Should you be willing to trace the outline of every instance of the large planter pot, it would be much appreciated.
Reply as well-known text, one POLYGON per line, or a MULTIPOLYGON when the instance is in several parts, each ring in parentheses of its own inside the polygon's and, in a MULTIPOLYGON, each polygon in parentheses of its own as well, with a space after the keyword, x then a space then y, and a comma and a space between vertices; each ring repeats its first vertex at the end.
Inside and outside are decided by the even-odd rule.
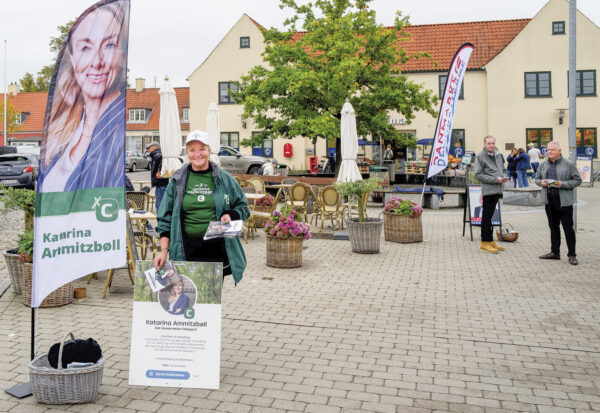
MULTIPOLYGON (((40 307, 56 307, 68 304, 73 301, 74 293, 74 282, 70 282, 55 290, 44 299, 40 305, 40 307)), ((30 308, 31 304, 32 276, 33 264, 29 263, 23 263, 22 303, 30 308)))
POLYGON ((302 237, 290 238, 278 238, 270 236, 267 236, 267 250, 266 257, 268 266, 280 268, 294 268, 302 266, 302 253, 303 239, 302 237))
POLYGON ((18 258, 19 258, 19 254, 16 249, 12 249, 4 252, 4 256, 14 293, 21 294, 22 274, 22 265, 18 258))
POLYGON ((407 215, 400 215, 384 212, 384 237, 386 241, 389 241, 403 243, 422 242, 423 240, 422 224, 421 217, 413 218, 407 215))
POLYGON ((380 252, 380 243, 383 220, 374 218, 366 218, 364 222, 360 222, 357 218, 350 218, 346 220, 351 243, 352 251, 358 253, 372 254, 380 252))

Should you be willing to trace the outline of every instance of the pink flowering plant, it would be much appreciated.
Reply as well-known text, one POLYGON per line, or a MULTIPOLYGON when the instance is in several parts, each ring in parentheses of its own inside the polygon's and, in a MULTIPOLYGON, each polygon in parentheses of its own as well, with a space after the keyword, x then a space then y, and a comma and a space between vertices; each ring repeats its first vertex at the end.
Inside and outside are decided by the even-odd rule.
POLYGON ((408 215, 412 218, 417 218, 422 214, 423 208, 418 204, 407 199, 403 199, 399 197, 392 197, 389 202, 387 202, 384 208, 384 213, 388 213, 398 215, 408 215))
POLYGON ((279 211, 274 211, 273 217, 265 223, 264 230, 269 236, 280 238, 298 238, 302 237, 307 240, 311 238, 310 225, 301 221, 302 217, 301 214, 287 206, 283 206, 279 211))

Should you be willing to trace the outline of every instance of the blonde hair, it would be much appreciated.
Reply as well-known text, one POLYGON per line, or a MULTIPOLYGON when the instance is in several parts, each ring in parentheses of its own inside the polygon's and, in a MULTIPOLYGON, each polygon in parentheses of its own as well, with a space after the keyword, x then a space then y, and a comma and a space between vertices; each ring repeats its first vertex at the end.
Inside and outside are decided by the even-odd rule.
MULTIPOLYGON (((120 50, 127 50, 128 34, 128 10, 123 3, 118 1, 110 4, 100 4, 90 9, 73 24, 65 43, 61 49, 55 70, 59 69, 59 76, 55 81, 54 88, 50 90, 49 97, 52 101, 51 112, 46 117, 42 138, 45 143, 41 161, 44 166, 48 166, 56 155, 62 152, 68 144, 82 117, 84 102, 81 93, 81 88, 75 79, 74 70, 70 57, 72 53, 71 37, 82 21, 92 13, 101 10, 109 11, 113 14, 116 26, 121 27, 118 43, 120 50)), ((105 93, 107 95, 120 89, 126 81, 126 67, 122 60, 116 77, 105 93)))
POLYGON ((170 290, 170 294, 168 300, 169 303, 175 302, 177 298, 177 294, 175 292, 175 285, 179 283, 181 283, 182 287, 182 291, 181 294, 183 294, 183 281, 181 280, 172 284, 170 290))

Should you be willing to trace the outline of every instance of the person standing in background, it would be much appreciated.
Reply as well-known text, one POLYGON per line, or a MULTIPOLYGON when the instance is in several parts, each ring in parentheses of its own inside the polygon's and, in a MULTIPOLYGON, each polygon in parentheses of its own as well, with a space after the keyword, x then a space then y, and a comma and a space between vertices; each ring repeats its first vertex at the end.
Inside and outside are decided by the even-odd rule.
POLYGON ((529 143, 528 146, 529 149, 527 153, 529 155, 531 166, 533 169, 533 173, 532 178, 537 178, 537 171, 539 166, 540 160, 543 156, 540 151, 539 149, 535 148, 533 143, 529 143))
POLYGON ((516 188, 517 186, 517 162, 518 150, 517 148, 513 148, 510 154, 507 158, 507 171, 509 180, 513 180, 513 187, 516 188))
POLYGON ((167 187, 169 180, 168 178, 162 178, 161 172, 162 164, 162 153, 160 149, 160 145, 156 142, 151 142, 146 147, 146 152, 149 153, 150 159, 150 168, 151 186, 155 188, 155 198, 156 211, 158 212, 161 203, 167 187))
POLYGON ((517 166, 517 177, 519 185, 519 188, 529 187, 528 180, 527 171, 530 167, 529 155, 525 151, 522 147, 518 149, 517 163, 516 168, 517 166))

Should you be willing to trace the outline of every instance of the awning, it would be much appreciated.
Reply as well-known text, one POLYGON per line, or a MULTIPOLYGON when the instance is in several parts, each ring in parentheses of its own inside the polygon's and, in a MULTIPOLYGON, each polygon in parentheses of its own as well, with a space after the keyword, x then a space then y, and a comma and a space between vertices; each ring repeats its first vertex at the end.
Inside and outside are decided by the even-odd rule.
POLYGON ((373 142, 358 138, 358 144, 359 146, 363 146, 370 145, 375 146, 379 145, 379 142, 373 141, 373 142))
POLYGON ((419 145, 432 145, 433 143, 433 138, 428 138, 430 139, 421 139, 416 142, 419 145))

